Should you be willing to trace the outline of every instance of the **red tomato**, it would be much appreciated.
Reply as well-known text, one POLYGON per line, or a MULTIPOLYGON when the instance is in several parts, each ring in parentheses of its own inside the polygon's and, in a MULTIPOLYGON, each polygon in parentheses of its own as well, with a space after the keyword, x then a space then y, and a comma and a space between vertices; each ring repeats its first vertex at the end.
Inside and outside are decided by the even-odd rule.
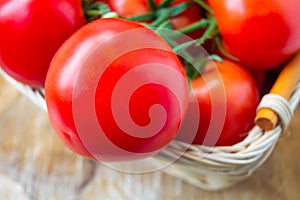
POLYGON ((4 71, 17 80, 34 87, 39 87, 43 86, 48 68, 52 58, 59 47, 70 35, 80 27, 85 24, 85 20, 81 6, 81 0, 64 0, 60 1, 46 0, 25 0, 21 1, 17 0, 0 0, 0 30, 1 34, 0 41, 0 64, 4 71))
POLYGON ((300 49, 300 19, 299 10, 300 0, 289 0, 285 1, 279 0, 238 0, 208 0, 209 3, 214 11, 223 41, 224 45, 228 52, 240 60, 242 64, 252 70, 259 71, 275 67, 282 63, 292 56, 296 51, 300 49))
POLYGON ((46 99, 50 119, 54 128, 65 145, 75 152, 90 159, 97 159, 103 161, 116 161, 138 159, 152 155, 168 144, 175 136, 187 108, 188 100, 188 86, 183 67, 177 57, 167 43, 153 31, 137 23, 121 19, 106 18, 108 19, 98 19, 88 24, 75 33, 64 43, 55 56, 50 66, 45 85, 46 99), (161 104, 164 111, 156 107, 161 104), (174 91, 178 91, 175 96, 174 91))
MULTIPOLYGON (((247 136, 247 132, 252 128, 257 106, 259 102, 259 93, 255 82, 250 73, 240 66, 230 61, 226 60, 222 63, 215 61, 216 67, 214 67, 212 62, 208 64, 207 69, 201 76, 191 81, 191 85, 192 89, 191 98, 186 120, 183 124, 183 131, 188 132, 189 127, 194 126, 195 121, 198 119, 198 126, 193 143, 196 144, 202 144, 210 146, 227 146, 235 144, 241 141, 247 136), (198 118, 195 118, 197 110, 200 113, 198 118), (195 109, 197 105, 199 109, 195 109)), ((186 138, 179 138, 180 140, 184 140, 186 138)), ((190 132, 186 134, 195 134, 190 132)))
MULTIPOLYGON (((123 17, 127 17, 146 14, 150 12, 150 9, 148 4, 148 0, 107 0, 108 5, 121 16, 123 17)), ((186 27, 188 25, 198 21, 201 19, 201 13, 199 7, 200 6, 194 5, 196 6, 192 6, 185 11, 172 19, 171 18, 172 24, 175 30, 186 27)), ((174 2, 170 5, 174 6, 185 2, 193 2, 190 0, 174 0, 174 2)), ((154 0, 154 4, 155 2, 157 6, 158 5, 163 2, 165 1, 163 0, 154 0)))

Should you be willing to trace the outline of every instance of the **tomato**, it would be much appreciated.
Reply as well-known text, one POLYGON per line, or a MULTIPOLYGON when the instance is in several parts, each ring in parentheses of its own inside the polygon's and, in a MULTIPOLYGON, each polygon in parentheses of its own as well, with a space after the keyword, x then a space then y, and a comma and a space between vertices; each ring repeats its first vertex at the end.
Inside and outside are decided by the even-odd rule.
MULTIPOLYGON (((191 88, 190 103, 186 119, 183 124, 183 130, 188 134, 194 134, 195 136, 193 142, 195 144, 203 144, 209 146, 229 146, 237 143, 243 140, 247 135, 247 133, 254 125, 253 121, 256 113, 256 108, 259 102, 259 93, 255 82, 250 73, 241 66, 228 60, 224 60, 222 63, 215 61, 213 65, 212 61, 207 65, 206 70, 201 76, 191 81, 191 88), (195 122, 197 126, 195 134, 187 131, 195 122), (196 119, 197 113, 194 112, 199 112, 199 117, 196 119)), ((178 138, 181 140, 185 140, 185 138, 178 138)))
POLYGON ((72 33, 85 24, 85 20, 80 0, 63 0, 59 1, 47 0, 0 0, 0 30, 1 34, 0 41, 0 64, 4 71, 17 80, 34 87, 43 87, 47 71, 52 58, 59 47, 72 33))
POLYGON ((300 3, 300 0, 289 0, 285 1, 279 0, 267 0, 263 1, 259 0, 242 0, 238 1, 230 0, 210 0, 208 1, 214 12, 222 38, 225 49, 231 54, 240 60, 241 64, 252 70, 260 71, 276 67, 281 64, 295 54, 296 51, 300 49, 300 16, 298 12, 300 3))
MULTIPOLYGON (((108 5, 122 17, 128 17, 146 14, 150 12, 150 9, 148 4, 148 0, 107 0, 108 5)), ((185 27, 188 25, 198 21, 202 18, 199 6, 195 5, 190 7, 189 8, 179 15, 171 19, 171 23, 172 23, 174 29, 177 30, 185 27)), ((174 0, 174 2, 170 5, 173 6, 178 5, 178 4, 186 2, 193 2, 189 0, 174 0)), ((157 5, 161 4, 165 0, 154 0, 154 3, 157 5)))
POLYGON ((109 18, 105 19, 98 19, 86 25, 69 38, 58 51, 51 63, 46 81, 45 89, 46 99, 50 120, 58 135, 65 145, 75 152, 85 157, 106 162, 138 159, 153 155, 172 141, 176 135, 181 123, 188 105, 188 86, 183 67, 176 55, 165 41, 153 31, 137 23, 117 18, 109 18))

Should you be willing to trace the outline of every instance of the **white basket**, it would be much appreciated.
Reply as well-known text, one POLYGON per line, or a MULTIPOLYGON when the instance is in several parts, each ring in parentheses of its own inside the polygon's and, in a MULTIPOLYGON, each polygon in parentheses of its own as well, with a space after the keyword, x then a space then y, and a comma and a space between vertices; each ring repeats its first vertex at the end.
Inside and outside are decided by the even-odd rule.
MULTIPOLYGON (((274 130, 265 132, 256 126, 249 132, 247 137, 241 142, 233 146, 219 147, 209 147, 198 145, 192 145, 177 141, 172 142, 171 144, 152 159, 154 163, 166 163, 166 164, 173 160, 177 160, 168 167, 164 169, 166 173, 170 174, 201 188, 208 190, 219 190, 231 186, 248 177, 268 158, 276 144, 283 130, 283 126, 279 123, 274 130)), ((18 89, 23 94, 33 101, 38 106, 47 112, 43 89, 35 89, 17 82, 6 74, 0 69, 0 72, 7 81, 18 89)), ((290 100, 289 101, 289 105, 291 112, 295 110, 300 101, 300 82, 294 91, 290 100)))

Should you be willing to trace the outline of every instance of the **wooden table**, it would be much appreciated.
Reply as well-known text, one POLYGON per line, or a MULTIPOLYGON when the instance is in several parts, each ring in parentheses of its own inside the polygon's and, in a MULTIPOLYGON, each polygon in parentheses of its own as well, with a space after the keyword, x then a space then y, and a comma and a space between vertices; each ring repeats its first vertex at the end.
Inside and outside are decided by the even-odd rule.
POLYGON ((295 116, 290 126, 281 137, 273 153, 264 165, 260 168, 247 180, 231 188, 217 192, 209 192, 185 183, 178 179, 165 174, 161 171, 139 175, 128 174, 116 171, 98 163, 92 162, 77 156, 64 147, 55 134, 48 120, 47 113, 41 110, 0 77, 0 186, 0 200, 49 200, 90 200, 95 199, 138 200, 142 199, 149 200, 156 200, 207 199, 212 200, 217 199, 228 200, 226 199, 261 200, 269 199, 276 200, 300 200, 300 160, 300 106, 296 111, 295 116))

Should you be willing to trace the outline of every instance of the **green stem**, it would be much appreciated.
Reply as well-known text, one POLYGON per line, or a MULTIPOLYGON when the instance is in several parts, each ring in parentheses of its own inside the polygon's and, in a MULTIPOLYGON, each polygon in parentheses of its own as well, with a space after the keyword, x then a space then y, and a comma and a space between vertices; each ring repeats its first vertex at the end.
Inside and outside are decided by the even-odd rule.
POLYGON ((156 27, 163 23, 167 20, 168 20, 172 17, 174 17, 182 13, 194 3, 192 2, 185 2, 187 3, 182 3, 174 7, 170 8, 161 8, 156 11, 155 14, 157 16, 156 20, 151 23, 151 26, 156 27))
POLYGON ((149 0, 147 1, 150 9, 151 13, 155 13, 157 9, 157 5, 155 4, 153 0, 149 0))
POLYGON ((190 80, 192 80, 196 78, 201 74, 202 74, 205 69, 205 68, 207 64, 211 58, 209 57, 201 56, 192 60, 192 62, 187 62, 185 65, 186 68, 185 69, 186 73, 190 80))
POLYGON ((174 17, 179 15, 185 11, 192 5, 195 3, 192 2, 184 2, 186 3, 182 3, 176 6, 169 8, 170 9, 171 17, 174 17))
POLYGON ((193 40, 185 43, 183 43, 173 48, 173 51, 176 53, 178 53, 183 50, 187 48, 193 44, 195 44, 197 43, 193 40))
POLYGON ((209 20, 208 20, 204 18, 199 21, 189 25, 181 29, 177 30, 179 32, 183 34, 188 34, 193 32, 199 29, 207 27, 209 24, 209 20))
POLYGON ((195 2, 201 6, 204 10, 211 14, 213 14, 213 11, 210 6, 206 3, 205 2, 204 0, 194 0, 194 2, 195 2))
POLYGON ((152 13, 149 13, 147 14, 132 16, 126 18, 127 20, 136 21, 141 21, 154 20, 152 19, 156 16, 152 13))
POLYGON ((161 11, 160 9, 158 13, 157 11, 157 16, 158 16, 151 24, 152 27, 156 27, 163 23, 170 18, 170 10, 168 9, 161 9, 161 11))
POLYGON ((103 13, 99 10, 86 10, 85 13, 86 15, 91 16, 97 16, 102 14, 103 13))
POLYGON ((209 57, 212 59, 210 60, 214 60, 219 62, 223 62, 223 60, 219 55, 215 54, 211 54, 209 57))
POLYGON ((215 40, 218 48, 223 55, 228 58, 235 61, 239 61, 239 59, 234 56, 228 52, 228 51, 224 49, 224 47, 222 43, 221 37, 219 36, 217 36, 215 40))
MULTIPOLYGON (((205 20, 203 23, 205 22, 208 27, 205 32, 200 39, 197 40, 197 43, 198 45, 202 45, 207 39, 211 37, 216 30, 217 26, 216 27, 216 22, 214 18, 210 18, 212 19, 205 20)), ((177 47, 174 48, 175 53, 176 52, 178 52, 182 50, 187 48, 193 44, 195 44, 196 43, 193 39, 193 41, 190 41, 177 46, 177 47)), ((200 20, 199 24, 201 22, 200 20)))
POLYGON ((172 26, 170 20, 167 20, 165 21, 158 26, 157 28, 160 29, 172 29, 172 26))
POLYGON ((171 2, 172 4, 174 0, 166 0, 162 2, 159 6, 159 8, 165 8, 170 6, 171 4, 171 2))
POLYGON ((94 0, 83 0, 82 3, 84 12, 87 22, 93 21, 93 20, 110 12, 112 12, 111 11, 107 4, 106 4, 102 2, 94 2, 94 0))
POLYGON ((209 20, 209 24, 208 27, 200 39, 197 40, 200 45, 202 45, 205 41, 211 37, 216 30, 217 28, 217 26, 215 18, 211 18, 207 20, 209 20))

